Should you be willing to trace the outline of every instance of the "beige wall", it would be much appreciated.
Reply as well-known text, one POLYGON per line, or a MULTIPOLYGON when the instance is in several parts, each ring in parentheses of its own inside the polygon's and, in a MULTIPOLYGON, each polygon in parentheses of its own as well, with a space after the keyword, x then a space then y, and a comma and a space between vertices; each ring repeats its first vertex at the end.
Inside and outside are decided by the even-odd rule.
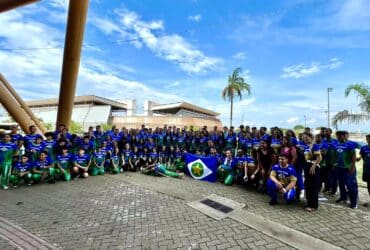
POLYGON ((154 128, 157 127, 162 127, 166 124, 170 126, 182 127, 187 126, 194 125, 192 126, 200 128, 205 125, 211 128, 215 126, 222 129, 222 124, 219 119, 215 118, 214 119, 210 119, 191 117, 164 116, 133 116, 129 117, 112 117, 108 123, 113 124, 120 128, 124 126, 127 128, 140 128, 143 123, 146 127, 150 127, 154 128))

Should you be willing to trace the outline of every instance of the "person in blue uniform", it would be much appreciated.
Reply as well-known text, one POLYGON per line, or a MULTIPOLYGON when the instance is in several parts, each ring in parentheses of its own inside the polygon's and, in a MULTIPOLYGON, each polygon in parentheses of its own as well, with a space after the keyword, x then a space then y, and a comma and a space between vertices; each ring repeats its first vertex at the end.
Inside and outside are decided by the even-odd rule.
POLYGON ((232 185, 234 181, 236 164, 237 164, 237 161, 233 158, 231 150, 227 150, 226 152, 226 156, 222 163, 218 168, 217 173, 218 171, 219 180, 225 184, 226 185, 232 185))
POLYGON ((70 181, 71 179, 71 175, 70 171, 72 164, 72 155, 68 152, 68 148, 67 147, 63 147, 62 149, 61 147, 61 154, 60 154, 56 156, 55 169, 56 177, 57 179, 61 179, 65 181, 70 181))
POLYGON ((32 175, 31 171, 32 169, 32 165, 27 155, 22 155, 20 161, 16 163, 12 169, 11 175, 9 176, 9 180, 10 184, 14 187, 17 187, 23 180, 26 185, 31 185, 32 179, 32 175))
POLYGON ((105 173, 105 169, 104 169, 106 158, 107 153, 102 149, 101 145, 97 147, 96 152, 93 153, 92 158, 92 164, 90 170, 90 172, 91 176, 104 175, 105 173))
POLYGON ((32 178, 35 183, 46 180, 50 183, 55 183, 55 171, 54 164, 50 158, 49 159, 47 151, 42 151, 41 153, 40 151, 38 158, 33 164, 32 173, 32 178))
POLYGON ((3 137, 2 141, 0 141, 0 183, 2 188, 4 189, 8 189, 8 185, 9 177, 11 170, 13 159, 13 157, 17 155, 18 153, 18 149, 17 145, 11 142, 11 138, 10 134, 5 134, 3 137))
POLYGON ((79 147, 78 153, 74 156, 73 161, 73 171, 75 175, 75 176, 80 177, 86 178, 89 176, 88 171, 90 167, 91 161, 90 155, 85 153, 85 150, 82 146, 80 149, 79 147))
POLYGON ((288 158, 284 155, 280 155, 278 159, 279 163, 273 166, 271 171, 269 180, 267 182, 267 190, 270 197, 269 205, 274 205, 278 203, 277 198, 277 192, 282 193, 284 198, 287 202, 292 202, 295 198, 295 191, 297 179, 296 174, 294 167, 288 164, 288 158))
MULTIPOLYGON (((369 196, 370 194, 370 134, 368 134, 367 136, 366 134, 366 139, 367 145, 364 145, 360 150, 360 154, 363 161, 363 171, 362 180, 367 183, 367 188, 369 196)), ((369 203, 367 202, 363 204, 365 205, 363 206, 368 207, 369 205, 369 203)))
POLYGON ((346 202, 349 195, 350 201, 350 208, 354 209, 357 208, 358 194, 358 187, 357 183, 355 161, 356 161, 355 148, 354 144, 350 142, 346 141, 346 131, 337 131, 336 134, 338 142, 335 146, 336 156, 334 165, 336 170, 336 174, 338 179, 340 192, 340 198, 335 202, 339 203, 342 202, 346 202))

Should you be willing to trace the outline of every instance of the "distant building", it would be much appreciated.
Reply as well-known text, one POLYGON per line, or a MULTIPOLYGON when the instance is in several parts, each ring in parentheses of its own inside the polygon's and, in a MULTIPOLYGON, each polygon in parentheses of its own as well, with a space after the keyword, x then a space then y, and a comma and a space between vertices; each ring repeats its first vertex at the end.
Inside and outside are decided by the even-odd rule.
MULTIPOLYGON (((218 118, 219 113, 191 104, 186 102, 182 102, 167 104, 160 104, 150 101, 145 101, 143 114, 137 114, 136 100, 127 100, 126 103, 92 95, 87 96, 75 96, 74 107, 72 115, 72 120, 81 124, 86 131, 89 126, 95 126, 99 124, 106 124, 115 125, 119 127, 134 128, 139 128, 143 123, 148 127, 162 127, 165 125, 181 127, 187 126, 202 127, 205 125, 212 127, 216 126, 220 128, 223 126, 218 118)), ((26 102, 33 112, 46 123, 51 123, 54 127, 57 115, 58 101, 57 97, 52 99, 47 99, 30 101, 26 102)))

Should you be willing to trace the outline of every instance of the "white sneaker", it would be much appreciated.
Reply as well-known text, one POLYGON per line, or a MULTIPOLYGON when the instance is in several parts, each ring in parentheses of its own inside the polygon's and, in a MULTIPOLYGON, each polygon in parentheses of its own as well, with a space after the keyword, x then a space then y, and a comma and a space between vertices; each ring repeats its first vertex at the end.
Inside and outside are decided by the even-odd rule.
POLYGON ((299 196, 300 200, 303 200, 305 197, 305 190, 304 189, 300 191, 300 195, 299 196))
POLYGON ((7 186, 3 186, 3 189, 6 190, 10 187, 7 186))

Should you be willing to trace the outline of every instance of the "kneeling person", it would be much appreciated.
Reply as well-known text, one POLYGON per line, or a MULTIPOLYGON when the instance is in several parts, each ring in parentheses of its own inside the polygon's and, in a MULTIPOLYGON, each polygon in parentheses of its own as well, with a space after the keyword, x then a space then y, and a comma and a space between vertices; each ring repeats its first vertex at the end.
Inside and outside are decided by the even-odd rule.
POLYGON ((55 170, 54 165, 50 158, 48 158, 48 156, 47 151, 42 151, 41 153, 40 151, 38 158, 34 163, 32 171, 32 179, 36 182, 38 182, 43 181, 47 179, 50 183, 54 183, 55 181, 55 170))
POLYGON ((68 149, 67 147, 62 147, 61 149, 62 153, 63 154, 57 155, 56 162, 56 174, 57 178, 60 178, 66 181, 70 181, 71 180, 70 167, 71 169, 72 160, 72 156, 68 153, 68 149))
POLYGON ((29 161, 28 155, 24 155, 21 157, 21 161, 17 162, 13 168, 11 174, 9 178, 9 182, 14 186, 12 187, 17 187, 22 180, 23 180, 25 184, 30 185, 32 180, 32 175, 31 171, 32 169, 32 165, 29 161))
POLYGON ((270 175, 270 177, 267 183, 267 187, 268 193, 271 199, 269 203, 273 205, 277 204, 277 191, 283 194, 284 198, 287 202, 292 202, 295 198, 295 188, 297 180, 295 169, 290 165, 288 163, 288 159, 284 154, 279 157, 279 164, 273 166, 270 175))
POLYGON ((92 163, 91 174, 92 176, 103 175, 104 175, 105 172, 104 167, 106 159, 106 152, 102 150, 102 147, 100 146, 99 145, 96 151, 93 155, 92 163))
POLYGON ((77 177, 82 177, 87 178, 88 176, 88 171, 91 163, 90 156, 91 155, 85 154, 85 149, 81 147, 80 149, 79 147, 78 153, 74 156, 73 163, 73 171, 76 176, 77 174, 77 177))

